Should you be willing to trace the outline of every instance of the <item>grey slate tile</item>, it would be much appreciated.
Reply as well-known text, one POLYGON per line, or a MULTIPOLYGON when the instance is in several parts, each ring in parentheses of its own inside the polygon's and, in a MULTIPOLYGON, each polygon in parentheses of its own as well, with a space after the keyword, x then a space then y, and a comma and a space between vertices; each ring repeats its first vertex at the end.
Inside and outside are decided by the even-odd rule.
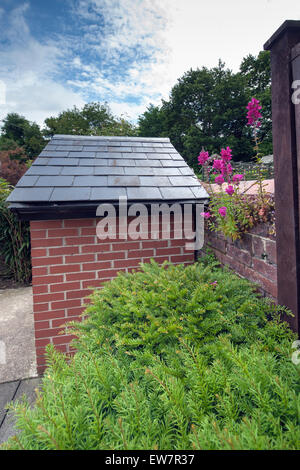
POLYGON ((186 165, 183 161, 179 160, 162 160, 162 166, 165 167, 186 167, 186 165))
MULTIPOLYGON (((67 166, 77 166, 79 161, 79 159, 77 158, 54 158, 52 157, 50 161, 51 166, 52 165, 67 166)), ((36 160, 35 163, 37 162, 36 160)))
POLYGON ((108 176, 108 186, 134 186, 140 186, 140 178, 137 176, 108 176))
POLYGON ((93 175, 91 176, 75 176, 73 186, 79 186, 90 187, 97 186, 107 186, 108 180, 107 181, 107 176, 97 176, 93 175))
POLYGON ((192 169, 186 166, 184 167, 180 167, 179 170, 182 175, 194 175, 194 173, 192 169))
POLYGON ((83 151, 90 152, 101 152, 105 151, 106 147, 95 145, 93 146, 85 146, 83 147, 83 151))
POLYGON ((176 149, 175 148, 171 146, 172 147, 164 148, 155 148, 156 152, 161 153, 177 153, 176 149))
POLYGON ((40 157, 68 157, 70 152, 66 151, 61 151, 59 152, 55 150, 51 151, 47 150, 45 150, 41 152, 40 157))
POLYGON ((146 159, 147 157, 146 153, 134 152, 128 153, 122 153, 122 158, 127 158, 142 159, 146 159))
POLYGON ((51 202, 70 201, 86 201, 90 199, 91 188, 89 187, 68 187, 64 188, 54 188, 53 192, 50 199, 51 202))
MULTIPOLYGON (((37 165, 48 165, 49 162, 49 158, 38 157, 35 161, 34 164, 37 165)), ((52 165, 52 161, 51 159, 51 163, 52 165)))
POLYGON ((126 175, 149 176, 154 175, 154 171, 153 167, 151 167, 147 166, 147 167, 138 166, 136 167, 124 167, 124 172, 126 175))
POLYGON ((100 187, 96 188, 92 188, 91 190, 91 194, 90 199, 94 201, 97 200, 115 200, 122 196, 126 196, 126 189, 121 187, 100 187))
POLYGON ((155 187, 162 186, 171 186, 171 184, 169 178, 166 176, 140 176, 141 186, 151 186, 155 187))
POLYGON ((83 147, 81 146, 65 145, 60 145, 56 146, 56 151, 79 151, 83 150, 83 147))
POLYGON ((35 187, 65 187, 70 186, 73 184, 74 176, 64 176, 60 175, 58 176, 40 176, 35 184, 35 187))
POLYGON ((157 200, 161 199, 161 194, 158 188, 156 187, 139 187, 135 188, 131 187, 127 187, 129 188, 126 188, 127 194, 128 199, 131 200, 157 200))
POLYGON ((164 199, 168 200, 169 198, 170 200, 177 199, 177 200, 184 199, 194 199, 194 195, 190 188, 184 187, 171 187, 169 188, 165 187, 161 187, 160 190, 164 199))
POLYGON ((199 187, 191 187, 191 191, 192 191, 195 197, 200 199, 204 198, 208 199, 208 194, 207 194, 205 189, 201 186, 197 186, 199 187))
POLYGON ((150 160, 146 159, 148 160, 135 160, 135 165, 139 167, 161 167, 162 165, 160 160, 150 160))
POLYGON ((142 145, 144 147, 152 147, 150 148, 157 147, 162 147, 165 145, 161 143, 145 142, 143 142, 142 145))
POLYGON ((136 164, 134 160, 126 159, 109 159, 108 161, 108 165, 111 166, 117 167, 118 166, 124 167, 125 166, 135 166, 136 164))
POLYGON ((159 176, 180 176, 180 172, 178 168, 164 168, 160 167, 162 168, 155 168, 153 169, 154 173, 154 175, 159 176))
POLYGON ((102 166, 106 166, 110 163, 108 163, 108 159, 100 158, 89 159, 85 158, 87 159, 80 159, 79 162, 79 166, 95 166, 93 167, 102 166))
POLYGON ((172 185, 177 186, 189 186, 187 187, 194 186, 199 186, 200 184, 199 180, 195 177, 191 176, 170 176, 170 180, 172 185))
POLYGON ((105 166, 98 166, 100 167, 95 167, 94 172, 95 175, 124 175, 124 168, 120 166, 121 167, 105 166))
POLYGON ((171 155, 168 153, 165 154, 161 153, 147 153, 147 158, 152 159, 171 160, 171 155))
POLYGON ((122 153, 120 152, 97 152, 96 156, 98 157, 96 158, 104 158, 121 159, 122 157, 122 153))
POLYGON ((95 158, 96 154, 96 152, 89 151, 85 151, 79 152, 80 151, 69 152, 69 156, 73 158, 95 158))
POLYGON ((94 167, 92 166, 81 166, 83 167, 78 166, 76 167, 71 166, 67 167, 63 167, 62 172, 61 170, 61 175, 74 175, 72 176, 79 175, 93 175, 94 173, 94 167))
POLYGON ((131 147, 127 147, 123 146, 125 147, 118 146, 120 147, 109 146, 108 148, 108 152, 131 152, 132 150, 132 148, 131 147))
POLYGON ((100 139, 96 140, 92 139, 94 140, 81 140, 83 141, 78 140, 79 144, 79 145, 88 146, 95 146, 100 147, 102 148, 107 146, 108 144, 108 140, 101 141, 100 139))
POLYGON ((34 164, 27 170, 26 175, 59 175, 61 172, 63 168, 62 166, 39 166, 34 164))
POLYGON ((7 199, 8 202, 44 202, 49 201, 51 195, 54 187, 46 188, 31 188, 25 187, 23 188, 15 188, 7 199))
POLYGON ((26 173, 18 182, 16 186, 17 187, 30 187, 34 186, 35 183, 39 177, 39 176, 32 175, 32 176, 26 173))
POLYGON ((184 162, 185 162, 184 158, 178 153, 170 153, 170 158, 171 156, 172 160, 180 160, 184 162))
POLYGON ((142 147, 136 147, 135 150, 136 152, 140 152, 155 153, 156 150, 155 147, 151 146, 152 147, 144 147, 140 146, 142 147))

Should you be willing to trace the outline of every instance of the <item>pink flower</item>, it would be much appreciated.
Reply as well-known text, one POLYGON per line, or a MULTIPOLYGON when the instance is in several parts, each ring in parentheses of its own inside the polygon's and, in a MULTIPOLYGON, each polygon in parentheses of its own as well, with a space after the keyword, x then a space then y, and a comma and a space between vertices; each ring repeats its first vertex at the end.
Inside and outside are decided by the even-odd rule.
POLYGON ((232 181, 238 183, 244 179, 244 175, 240 174, 235 174, 234 176, 233 174, 232 181))
POLYGON ((210 218, 211 215, 210 212, 202 212, 200 215, 205 218, 207 219, 210 218))
POLYGON ((247 108, 248 112, 247 114, 247 118, 248 120, 247 125, 253 126, 257 128, 260 127, 261 123, 260 124, 259 120, 262 116, 260 112, 262 108, 259 104, 259 100, 252 98, 252 100, 248 103, 247 108))
POLYGON ((225 172, 230 175, 231 174, 232 174, 233 169, 230 163, 226 163, 228 164, 225 164, 225 168, 226 168, 225 172))
POLYGON ((220 207, 219 210, 219 214, 223 217, 225 217, 227 212, 227 208, 225 207, 220 207))
POLYGON ((234 192, 234 189, 232 185, 230 185, 224 190, 228 193, 227 194, 231 196, 234 192))
POLYGON ((227 148, 225 149, 222 148, 221 151, 221 157, 224 162, 227 162, 231 160, 232 158, 232 151, 227 145, 227 148))
POLYGON ((220 184, 218 185, 222 185, 224 182, 225 181, 222 175, 218 175, 215 179, 215 183, 220 184))
POLYGON ((223 161, 220 159, 215 159, 213 163, 213 169, 215 169, 219 171, 222 171, 223 169, 223 161))
POLYGON ((202 165, 206 163, 206 162, 209 158, 209 153, 205 151, 202 150, 199 155, 198 157, 198 161, 199 163, 197 164, 202 165))

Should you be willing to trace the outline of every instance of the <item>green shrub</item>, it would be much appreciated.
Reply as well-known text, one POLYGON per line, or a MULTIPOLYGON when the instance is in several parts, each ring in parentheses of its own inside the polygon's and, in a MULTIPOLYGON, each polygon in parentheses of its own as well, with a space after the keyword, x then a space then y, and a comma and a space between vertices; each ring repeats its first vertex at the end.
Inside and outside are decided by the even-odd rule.
POLYGON ((8 209, 8 204, 5 202, 13 188, 6 180, 0 178, 0 257, 3 261, 7 269, 6 276, 11 277, 17 282, 22 283, 28 283, 31 279, 31 267, 30 244, 30 236, 29 223, 21 221, 8 209))
POLYGON ((15 405, 19 428, 23 431, 3 445, 5 449, 158 449, 176 450, 197 449, 297 449, 300 444, 299 415, 299 368, 291 360, 291 345, 295 337, 272 304, 258 297, 250 284, 225 270, 218 269, 215 264, 206 266, 201 262, 185 268, 181 266, 160 267, 154 263, 143 265, 141 272, 120 275, 102 289, 92 294, 92 304, 87 308, 88 318, 81 324, 76 324, 78 351, 72 359, 68 360, 48 346, 48 366, 35 408, 31 410, 26 402, 15 405))

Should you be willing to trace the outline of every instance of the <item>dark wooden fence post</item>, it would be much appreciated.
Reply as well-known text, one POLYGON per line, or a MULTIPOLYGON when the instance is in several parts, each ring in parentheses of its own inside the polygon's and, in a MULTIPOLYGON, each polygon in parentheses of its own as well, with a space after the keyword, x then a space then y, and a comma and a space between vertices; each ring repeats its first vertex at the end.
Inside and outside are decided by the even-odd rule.
POLYGON ((273 142, 274 164, 276 224, 278 291, 278 303, 287 306, 295 314, 294 318, 288 320, 295 331, 299 333, 300 323, 300 245, 299 222, 300 192, 300 106, 293 103, 292 96, 295 91, 292 87, 293 82, 300 79, 300 21, 287 20, 281 26, 265 44, 263 49, 271 51, 272 97, 273 142))

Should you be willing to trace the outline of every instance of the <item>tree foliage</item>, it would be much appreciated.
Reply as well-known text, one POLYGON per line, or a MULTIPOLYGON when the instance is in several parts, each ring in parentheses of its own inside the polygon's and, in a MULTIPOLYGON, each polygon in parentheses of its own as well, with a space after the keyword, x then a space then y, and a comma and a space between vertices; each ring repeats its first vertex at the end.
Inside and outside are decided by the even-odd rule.
POLYGON ((230 146, 233 150, 234 160, 250 160, 254 154, 250 131, 246 128, 246 117, 245 108, 250 98, 254 96, 261 100, 264 110, 261 134, 262 143, 261 150, 265 153, 271 153, 271 105, 270 82, 270 60, 268 52, 261 52, 257 58, 250 56, 244 59, 239 72, 235 73, 225 68, 225 64, 220 61, 217 67, 210 69, 204 67, 188 71, 180 78, 172 89, 168 100, 163 101, 161 106, 150 106, 147 110, 139 119, 139 131, 142 136, 168 136, 176 148, 185 158, 190 165, 197 165, 195 157, 203 147, 211 153, 219 153, 221 147, 230 146))
POLYGON ((136 135, 136 127, 133 125, 123 117, 117 118, 112 114, 107 104, 102 104, 98 102, 93 102, 85 105, 80 109, 75 106, 71 109, 62 112, 56 117, 51 117, 46 119, 45 122, 46 127, 44 132, 46 136, 51 137, 55 134, 80 135, 127 135, 129 136, 136 135))
POLYGON ((9 113, 3 121, 0 139, 0 150, 14 150, 18 147, 20 147, 24 150, 25 160, 36 158, 42 150, 46 144, 46 140, 45 140, 38 124, 29 121, 24 117, 16 113, 9 113))

